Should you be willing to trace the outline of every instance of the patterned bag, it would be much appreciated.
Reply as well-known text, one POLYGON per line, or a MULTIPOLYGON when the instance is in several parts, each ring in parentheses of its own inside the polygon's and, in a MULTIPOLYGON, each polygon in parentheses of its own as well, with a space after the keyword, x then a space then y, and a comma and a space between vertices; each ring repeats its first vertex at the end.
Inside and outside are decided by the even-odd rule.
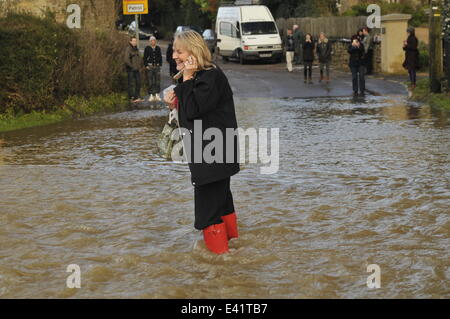
POLYGON ((176 108, 170 112, 168 122, 164 126, 159 138, 158 145, 159 151, 161 156, 167 160, 172 160, 172 153, 174 146, 180 142, 181 138, 179 129, 178 124, 178 112, 176 108))
MULTIPOLYGON (((178 99, 175 95, 175 107, 169 114, 169 120, 165 125, 160 135, 158 143, 158 147, 160 155, 167 160, 179 161, 184 162, 183 144, 182 140, 181 131, 179 127, 178 114, 178 99)), ((167 93, 175 88, 175 85, 171 85, 163 91, 163 96, 166 96, 167 93)))

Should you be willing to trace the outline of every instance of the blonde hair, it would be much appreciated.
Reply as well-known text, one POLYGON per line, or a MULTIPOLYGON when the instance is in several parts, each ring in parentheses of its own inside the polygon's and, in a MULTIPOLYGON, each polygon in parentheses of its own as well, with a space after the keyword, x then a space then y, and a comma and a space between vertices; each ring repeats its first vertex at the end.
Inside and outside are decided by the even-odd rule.
POLYGON ((199 70, 206 70, 210 69, 214 66, 212 62, 212 58, 211 53, 204 40, 202 36, 198 33, 189 29, 188 31, 179 32, 175 34, 174 38, 188 51, 194 56, 197 61, 198 66, 199 70))

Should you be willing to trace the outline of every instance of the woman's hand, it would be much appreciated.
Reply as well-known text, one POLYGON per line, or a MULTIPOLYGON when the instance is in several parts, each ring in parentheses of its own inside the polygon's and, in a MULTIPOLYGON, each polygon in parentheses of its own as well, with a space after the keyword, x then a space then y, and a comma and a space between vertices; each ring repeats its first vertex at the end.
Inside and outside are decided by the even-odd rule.
POLYGON ((167 92, 164 97, 164 101, 166 104, 168 108, 172 110, 172 109, 176 108, 175 102, 176 100, 176 95, 174 91, 175 90, 171 90, 167 92))
POLYGON ((196 71, 198 71, 198 65, 196 59, 192 55, 188 57, 187 61, 184 62, 183 75, 183 81, 185 81, 189 80, 193 78, 196 71))

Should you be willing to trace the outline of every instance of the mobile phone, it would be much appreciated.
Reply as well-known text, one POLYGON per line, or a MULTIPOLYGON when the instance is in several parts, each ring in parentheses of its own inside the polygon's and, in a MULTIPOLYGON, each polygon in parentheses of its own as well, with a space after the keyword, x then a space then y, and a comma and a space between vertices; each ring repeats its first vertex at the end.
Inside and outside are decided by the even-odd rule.
MULTIPOLYGON (((173 78, 174 80, 178 80, 179 79, 183 76, 183 71, 185 70, 182 70, 178 72, 173 78)), ((187 59, 188 62, 192 64, 194 61, 193 57, 191 54, 187 59)))

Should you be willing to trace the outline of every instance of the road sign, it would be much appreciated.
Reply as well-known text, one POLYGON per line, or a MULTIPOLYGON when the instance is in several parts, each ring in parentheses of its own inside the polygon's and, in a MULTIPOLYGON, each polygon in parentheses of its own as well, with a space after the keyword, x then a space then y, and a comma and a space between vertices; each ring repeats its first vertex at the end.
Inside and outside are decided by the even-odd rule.
POLYGON ((148 14, 148 0, 123 0, 123 14, 125 15, 144 14, 148 14))

